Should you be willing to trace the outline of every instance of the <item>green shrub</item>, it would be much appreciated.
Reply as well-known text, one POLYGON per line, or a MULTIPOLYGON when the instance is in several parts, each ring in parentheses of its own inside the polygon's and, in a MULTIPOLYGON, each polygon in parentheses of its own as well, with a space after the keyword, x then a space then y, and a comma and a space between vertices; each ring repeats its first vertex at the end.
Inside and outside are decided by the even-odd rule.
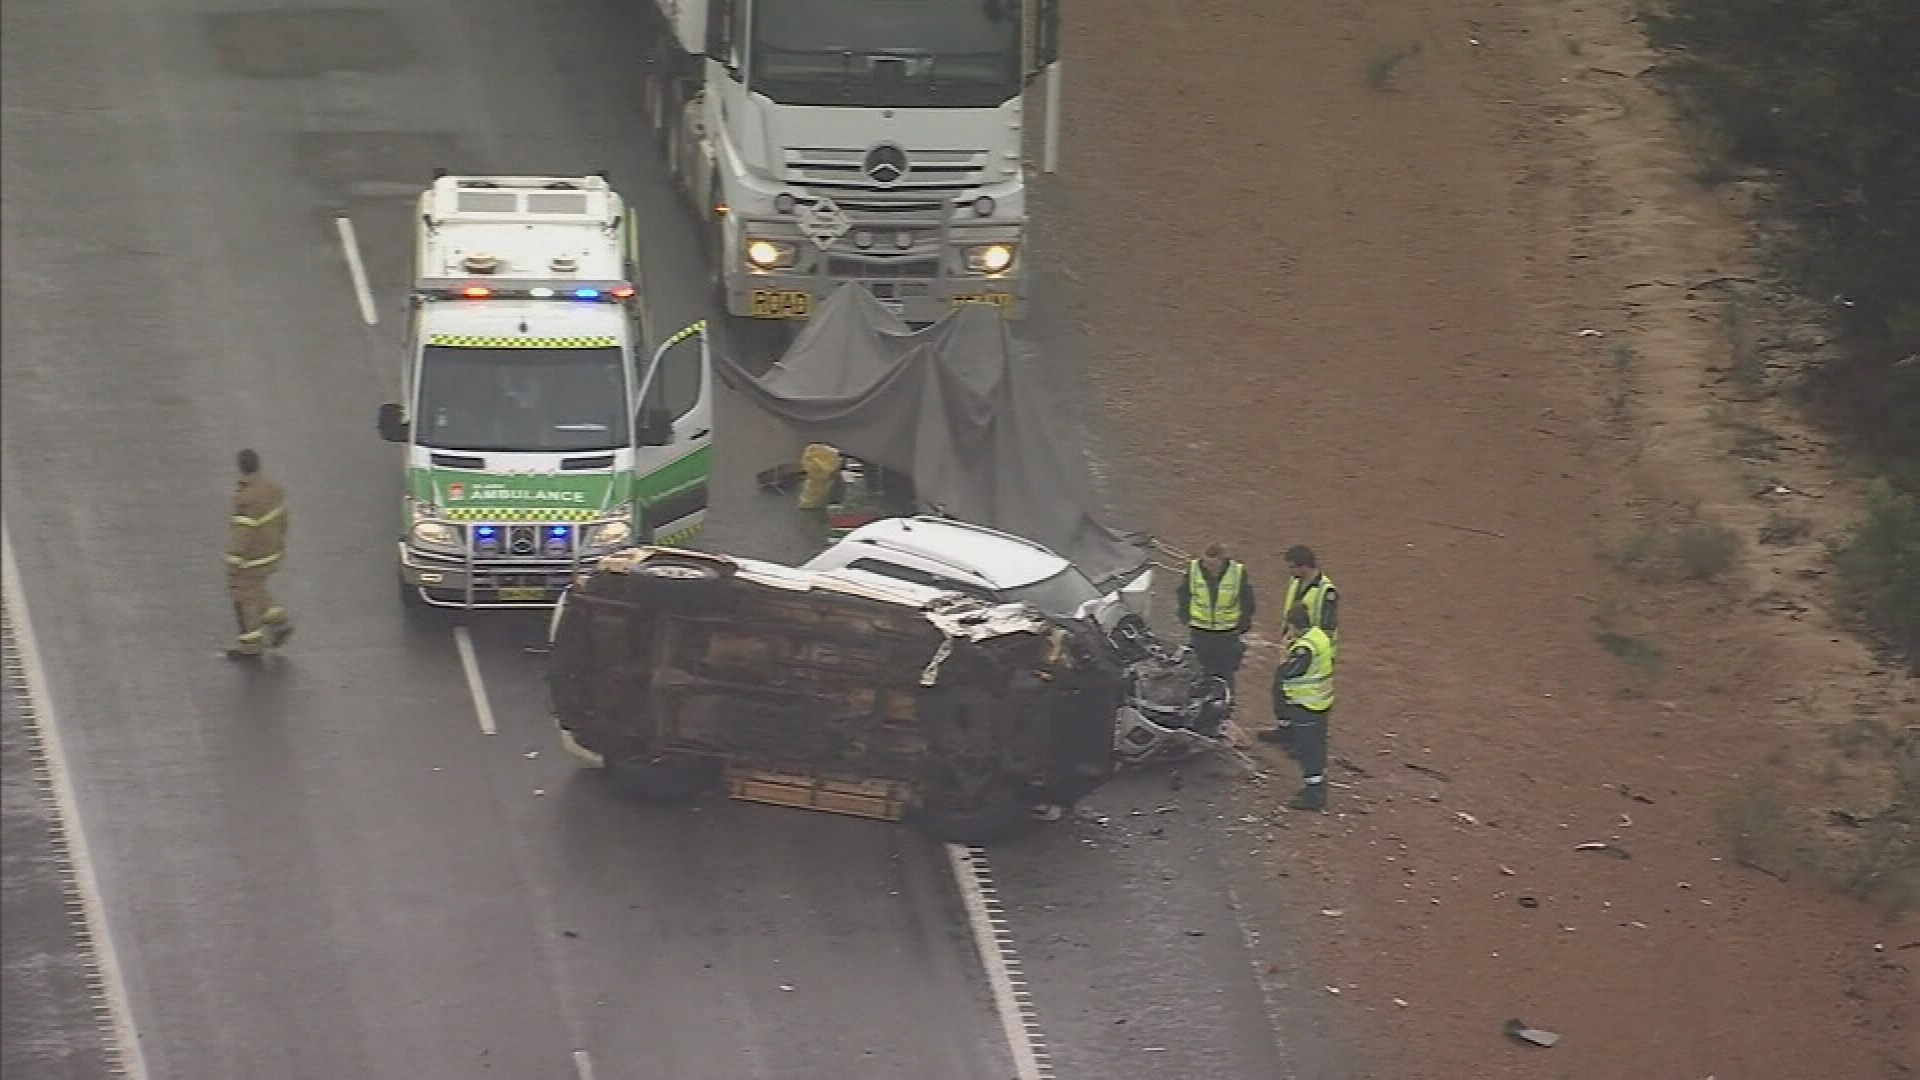
POLYGON ((1888 480, 1878 479, 1869 488, 1865 515, 1835 552, 1835 562, 1845 588, 1867 622, 1907 654, 1916 672, 1920 674, 1920 498, 1899 492, 1888 480))
POLYGON ((1735 530, 1723 524, 1698 522, 1681 527, 1675 538, 1675 548, 1681 567, 1688 578, 1695 580, 1716 580, 1732 568, 1739 552, 1740 538, 1735 530))

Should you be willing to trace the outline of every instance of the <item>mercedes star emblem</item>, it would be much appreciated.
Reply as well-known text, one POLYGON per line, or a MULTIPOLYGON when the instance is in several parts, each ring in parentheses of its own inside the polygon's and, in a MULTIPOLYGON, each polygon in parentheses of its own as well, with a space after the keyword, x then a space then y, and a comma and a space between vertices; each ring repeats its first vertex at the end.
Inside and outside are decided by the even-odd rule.
POLYGON ((903 178, 908 170, 908 159, 905 151, 893 143, 882 143, 873 147, 866 155, 863 162, 863 173, 875 183, 882 186, 891 186, 903 178))

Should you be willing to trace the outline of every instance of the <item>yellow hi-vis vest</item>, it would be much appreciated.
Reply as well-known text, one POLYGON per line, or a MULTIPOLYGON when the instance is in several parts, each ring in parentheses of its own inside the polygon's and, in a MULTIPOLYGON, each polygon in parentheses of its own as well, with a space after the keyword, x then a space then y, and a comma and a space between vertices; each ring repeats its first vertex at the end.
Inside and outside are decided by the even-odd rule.
MULTIPOLYGON (((1280 612, 1282 620, 1286 619, 1297 603, 1305 606, 1312 626, 1323 629, 1322 617, 1326 592, 1335 586, 1327 575, 1320 573, 1312 585, 1303 587, 1299 577, 1290 577, 1280 612)), ((1337 628, 1326 636, 1335 645, 1337 650, 1338 632, 1337 628)))
POLYGON ((1230 631, 1238 629, 1241 619, 1240 599, 1244 580, 1244 567, 1240 562, 1229 560, 1223 569, 1216 589, 1210 588, 1199 560, 1192 560, 1189 567, 1189 607, 1187 618, 1189 626, 1196 629, 1214 631, 1230 631))
POLYGON ((1314 712, 1324 712, 1332 708, 1335 698, 1332 678, 1334 663, 1332 643, 1324 632, 1315 626, 1300 634, 1295 640, 1293 648, 1305 647, 1312 652, 1312 660, 1304 673, 1283 683, 1284 696, 1289 703, 1314 712))

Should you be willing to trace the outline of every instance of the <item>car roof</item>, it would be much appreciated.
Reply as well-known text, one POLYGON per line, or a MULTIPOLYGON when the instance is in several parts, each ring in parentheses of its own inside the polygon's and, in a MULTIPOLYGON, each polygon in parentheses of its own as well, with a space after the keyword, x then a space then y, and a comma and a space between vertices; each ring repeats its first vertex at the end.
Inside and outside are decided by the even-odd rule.
POLYGON ((1040 544, 981 526, 939 517, 918 516, 910 518, 885 518, 860 527, 848 535, 840 544, 869 547, 882 557, 905 556, 940 568, 947 576, 975 581, 997 590, 1020 588, 1050 578, 1070 566, 1066 559, 1040 544))

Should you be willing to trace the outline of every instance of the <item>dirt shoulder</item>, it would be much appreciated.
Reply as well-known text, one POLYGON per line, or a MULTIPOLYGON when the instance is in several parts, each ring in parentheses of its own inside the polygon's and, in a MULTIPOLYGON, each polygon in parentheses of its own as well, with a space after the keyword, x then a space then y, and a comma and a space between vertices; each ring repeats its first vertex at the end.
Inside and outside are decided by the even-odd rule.
MULTIPOLYGON (((1914 681, 1884 668, 1825 613, 1819 542, 1850 516, 1857 492, 1824 443, 1751 388, 1805 340, 1762 299, 1742 298, 1749 267, 1738 192, 1702 192, 1621 3, 1378 0, 1342 8, 1235 0, 1087 0, 1070 8, 1066 158, 1051 190, 1098 393, 1152 526, 1175 545, 1227 542, 1273 593, 1288 544, 1311 543, 1343 590, 1341 701, 1335 720, 1334 815, 1307 819, 1277 809, 1297 775, 1282 761, 1243 794, 1248 834, 1271 838, 1265 903, 1321 931, 1313 945, 1368 1075, 1407 1080, 1512 1077, 1878 1078, 1920 1068, 1918 921, 1835 897, 1822 872, 1830 809, 1869 809, 1886 776, 1867 749, 1920 721, 1914 681), (1566 1036, 1550 1051, 1518 1045, 1500 1034, 1513 1016, 1566 1036)), ((1241 693, 1258 702, 1272 657, 1255 657, 1241 693)))

